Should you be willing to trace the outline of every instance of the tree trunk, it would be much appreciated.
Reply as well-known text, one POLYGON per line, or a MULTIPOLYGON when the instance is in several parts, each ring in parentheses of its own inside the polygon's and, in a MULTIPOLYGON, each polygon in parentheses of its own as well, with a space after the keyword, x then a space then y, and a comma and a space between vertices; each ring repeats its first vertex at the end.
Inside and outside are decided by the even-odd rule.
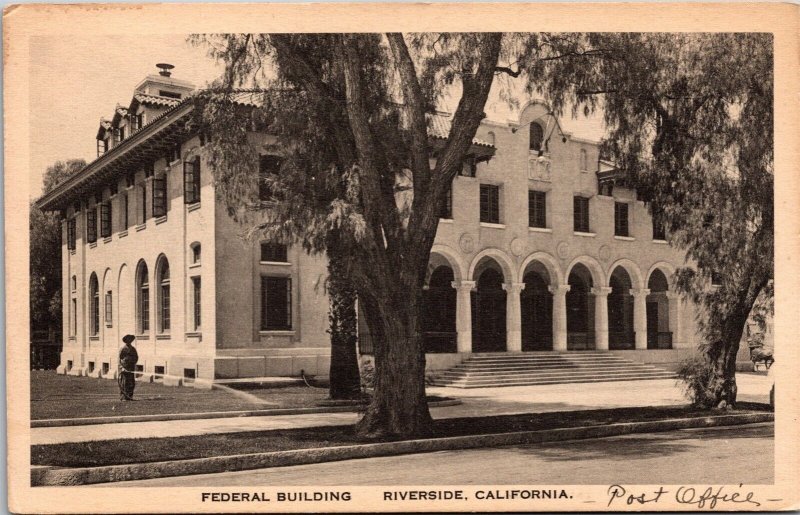
POLYGON ((714 403, 714 407, 720 408, 735 407, 737 394, 736 374, 736 360, 740 342, 749 314, 749 310, 738 310, 725 318, 720 333, 721 339, 708 347, 706 351, 706 355, 709 364, 712 368, 708 388, 714 403))
POLYGON ((329 330, 331 345, 330 384, 329 391, 331 399, 341 400, 348 399, 357 399, 361 397, 360 384, 360 376, 357 349, 357 319, 355 303, 356 299, 356 292, 348 276, 346 264, 341 254, 334 249, 330 249, 328 253, 328 293, 330 301, 329 322, 329 330))
POLYGON ((376 296, 364 295, 362 306, 374 343, 375 375, 374 396, 364 416, 357 425, 357 431, 360 436, 368 438, 395 437, 425 437, 432 433, 432 421, 426 400, 425 387, 425 356, 414 307, 414 299, 420 295, 408 291, 396 291, 394 295, 383 292, 376 296))

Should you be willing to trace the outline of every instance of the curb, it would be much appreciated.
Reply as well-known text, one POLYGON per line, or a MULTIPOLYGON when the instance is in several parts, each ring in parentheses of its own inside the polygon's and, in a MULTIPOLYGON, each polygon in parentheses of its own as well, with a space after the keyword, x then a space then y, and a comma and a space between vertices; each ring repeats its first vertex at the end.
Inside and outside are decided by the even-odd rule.
MULTIPOLYGON (((334 406, 303 408, 282 408, 262 410, 232 411, 166 414, 76 418, 48 419, 31 420, 30 428, 60 427, 120 423, 159 421, 190 420, 263 416, 272 416, 352 412, 359 412, 362 406, 334 406)), ((463 401, 456 399, 433 401, 428 403, 428 407, 442 407, 460 405, 463 401)))
POLYGON ((61 468, 34 468, 31 472, 31 486, 62 486, 92 484, 166 477, 227 472, 375 457, 485 447, 526 444, 597 438, 637 433, 660 432, 681 429, 738 425, 774 421, 774 413, 753 413, 749 414, 714 416, 614 424, 571 428, 415 440, 335 447, 319 448, 159 462, 69 469, 61 468))

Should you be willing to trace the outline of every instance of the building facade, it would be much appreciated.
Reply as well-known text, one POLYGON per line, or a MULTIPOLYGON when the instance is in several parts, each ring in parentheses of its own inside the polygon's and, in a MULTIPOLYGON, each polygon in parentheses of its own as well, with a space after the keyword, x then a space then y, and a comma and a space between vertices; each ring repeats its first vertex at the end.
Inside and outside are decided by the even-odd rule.
MULTIPOLYGON (((192 111, 192 85, 173 78, 167 66, 157 75, 150 75, 136 87, 128 107, 118 105, 111 120, 102 120, 97 134, 98 158, 38 201, 43 209, 61 212, 63 222, 64 334, 59 373, 115 378, 121 336, 135 333, 142 373, 174 383, 253 377, 328 374, 329 360, 325 258, 267 241, 248 241, 215 194, 212 173, 205 161, 203 138, 185 124, 192 111)), ((611 165, 600 160, 598 144, 564 132, 543 104, 534 102, 524 106, 512 122, 483 121, 462 174, 456 177, 441 215, 426 282, 423 328, 431 368, 447 367, 476 352, 615 350, 664 355, 696 347, 695 308, 674 294, 673 272, 686 261, 683 253, 669 246, 662 231, 653 225, 648 209, 622 182, 611 165)), ((430 117, 431 138, 446 138, 449 119, 444 113, 430 117)), ((369 352, 371 341, 366 326, 359 324, 361 352, 369 352)), ((276 161, 265 150, 260 171, 268 174, 276 161)), ((267 135, 253 135, 257 142, 268 143, 267 135)))

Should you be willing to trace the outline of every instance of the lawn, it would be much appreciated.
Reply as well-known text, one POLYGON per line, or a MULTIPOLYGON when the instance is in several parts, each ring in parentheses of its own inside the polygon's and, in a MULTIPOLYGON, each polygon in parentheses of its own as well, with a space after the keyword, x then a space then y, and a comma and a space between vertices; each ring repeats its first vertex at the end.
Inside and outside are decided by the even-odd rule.
MULTIPOLYGON (((31 463, 35 465, 47 465, 71 467, 83 467, 174 460, 310 448, 350 445, 364 442, 355 435, 354 426, 338 426, 285 430, 261 431, 166 438, 134 439, 32 446, 31 463)), ((435 420, 433 438, 457 436, 574 427, 710 415, 720 413, 683 407, 650 407, 646 408, 628 408, 449 419, 435 420)), ((735 413, 747 413, 769 411, 768 406, 754 403, 740 403, 735 413)))
POLYGON ((328 389, 303 386, 296 386, 273 388, 247 388, 246 393, 255 397, 240 396, 220 389, 203 390, 186 387, 174 387, 156 383, 137 382, 133 403, 120 401, 117 382, 113 380, 59 375, 52 371, 31 371, 31 419, 74 418, 106 416, 166 414, 304 407, 316 406, 328 396, 328 389))

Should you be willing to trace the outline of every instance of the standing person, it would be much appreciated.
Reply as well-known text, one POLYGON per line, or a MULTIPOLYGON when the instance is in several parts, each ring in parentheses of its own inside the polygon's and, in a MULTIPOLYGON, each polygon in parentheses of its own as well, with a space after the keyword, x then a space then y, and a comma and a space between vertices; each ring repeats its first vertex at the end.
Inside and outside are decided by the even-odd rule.
POLYGON ((120 399, 127 401, 132 400, 135 386, 135 367, 138 361, 138 354, 132 343, 135 339, 135 335, 127 334, 122 339, 125 344, 120 351, 119 356, 119 363, 118 382, 120 390, 120 399))

